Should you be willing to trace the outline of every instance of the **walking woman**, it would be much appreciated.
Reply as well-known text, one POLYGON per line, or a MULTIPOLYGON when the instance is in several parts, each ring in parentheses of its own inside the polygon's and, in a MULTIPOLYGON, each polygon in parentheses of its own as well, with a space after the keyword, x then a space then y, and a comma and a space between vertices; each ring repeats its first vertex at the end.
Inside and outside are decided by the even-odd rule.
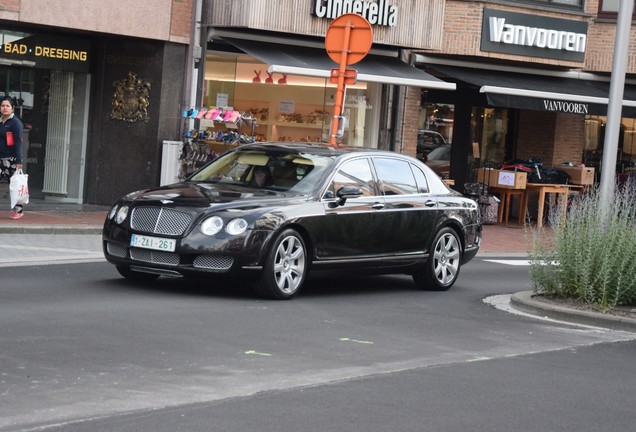
MULTIPOLYGON (((21 121, 15 116, 14 112, 15 106, 12 98, 5 96, 0 101, 1 124, 0 127, 0 180, 6 177, 7 182, 15 171, 22 168, 22 148, 23 126, 21 121)), ((20 219, 23 215, 23 210, 22 205, 16 205, 12 210, 11 219, 20 219)))

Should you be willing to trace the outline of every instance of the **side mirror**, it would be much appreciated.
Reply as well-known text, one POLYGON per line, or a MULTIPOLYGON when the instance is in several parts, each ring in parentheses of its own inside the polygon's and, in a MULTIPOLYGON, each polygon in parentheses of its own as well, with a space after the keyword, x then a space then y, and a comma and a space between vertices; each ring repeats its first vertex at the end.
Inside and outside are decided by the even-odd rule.
POLYGON ((336 193, 338 200, 334 203, 333 207, 341 206, 345 204, 346 200, 350 198, 354 198, 362 196, 364 194, 360 188, 353 186, 342 186, 336 193))

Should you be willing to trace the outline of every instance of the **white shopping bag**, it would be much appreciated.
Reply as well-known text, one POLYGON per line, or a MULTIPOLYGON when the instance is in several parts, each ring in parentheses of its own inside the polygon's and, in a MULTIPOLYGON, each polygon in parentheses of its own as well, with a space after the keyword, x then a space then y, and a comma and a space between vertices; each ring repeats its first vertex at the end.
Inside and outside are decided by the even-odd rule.
POLYGON ((10 180, 10 194, 11 206, 12 210, 18 204, 24 205, 29 203, 28 175, 23 173, 22 169, 17 169, 14 173, 10 180))

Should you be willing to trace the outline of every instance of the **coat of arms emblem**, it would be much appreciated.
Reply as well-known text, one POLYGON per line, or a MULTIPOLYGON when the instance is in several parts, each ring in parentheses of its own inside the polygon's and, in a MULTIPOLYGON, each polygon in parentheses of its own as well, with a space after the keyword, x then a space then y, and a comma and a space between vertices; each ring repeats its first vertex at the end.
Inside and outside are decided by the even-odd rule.
POLYGON ((112 106, 111 118, 129 122, 136 122, 142 120, 147 122, 149 118, 148 114, 150 83, 139 79, 136 73, 129 71, 127 78, 112 82, 115 89, 113 97, 112 106))

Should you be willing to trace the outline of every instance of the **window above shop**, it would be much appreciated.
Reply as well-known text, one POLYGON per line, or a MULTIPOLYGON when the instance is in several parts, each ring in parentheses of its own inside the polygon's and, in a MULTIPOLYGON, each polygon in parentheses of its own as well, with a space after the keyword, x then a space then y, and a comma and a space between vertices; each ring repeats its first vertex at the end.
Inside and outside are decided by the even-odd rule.
MULTIPOLYGON (((601 18, 605 18, 613 20, 616 20, 618 15, 620 0, 599 0, 599 4, 598 17, 601 18)), ((632 20, 636 17, 632 16, 632 20)))
POLYGON ((554 7, 571 9, 578 10, 582 10, 583 8, 584 0, 508 0, 512 3, 520 3, 554 7))

